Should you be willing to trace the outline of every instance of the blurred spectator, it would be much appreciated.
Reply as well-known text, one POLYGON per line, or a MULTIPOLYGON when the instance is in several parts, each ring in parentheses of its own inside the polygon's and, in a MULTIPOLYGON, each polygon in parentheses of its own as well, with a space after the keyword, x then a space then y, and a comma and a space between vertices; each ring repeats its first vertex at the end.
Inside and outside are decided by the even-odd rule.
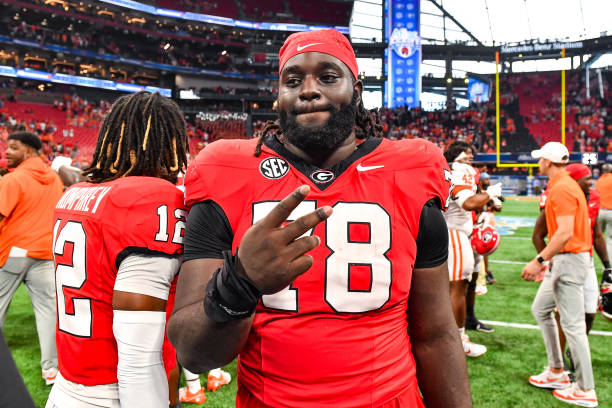
POLYGON ((22 282, 25 284, 33 304, 40 344, 42 375, 48 385, 53 383, 57 373, 57 355, 55 341, 56 304, 54 270, 52 248, 53 210, 63 191, 63 184, 57 175, 37 156, 42 144, 35 134, 23 131, 12 133, 8 136, 7 158, 9 167, 16 170, 0 178, 0 263, 3 265, 0 270, 0 324, 4 325, 9 305, 14 294, 22 282))

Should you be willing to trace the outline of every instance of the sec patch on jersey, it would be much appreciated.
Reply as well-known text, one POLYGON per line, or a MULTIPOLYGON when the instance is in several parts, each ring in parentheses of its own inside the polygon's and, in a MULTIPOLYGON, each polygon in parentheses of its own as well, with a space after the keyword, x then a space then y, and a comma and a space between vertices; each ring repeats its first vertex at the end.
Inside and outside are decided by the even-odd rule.
POLYGON ((288 163, 283 159, 279 157, 270 157, 263 160, 260 164, 259 169, 261 173, 265 178, 270 179, 279 179, 285 176, 289 171, 290 167, 288 163))

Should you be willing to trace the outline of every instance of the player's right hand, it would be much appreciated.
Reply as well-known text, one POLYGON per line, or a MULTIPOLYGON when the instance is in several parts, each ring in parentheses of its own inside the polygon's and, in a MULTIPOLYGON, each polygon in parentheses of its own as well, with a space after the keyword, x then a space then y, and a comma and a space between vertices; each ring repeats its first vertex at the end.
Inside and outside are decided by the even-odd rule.
POLYGON ((328 218, 332 212, 332 208, 328 206, 321 207, 310 213, 299 218, 285 226, 283 224, 294 210, 307 196, 311 189, 307 185, 303 185, 290 194, 271 210, 269 214, 246 231, 240 244, 237 257, 243 271, 252 281, 263 294, 273 294, 288 286, 300 275, 308 270, 312 265, 313 261, 312 256, 305 254, 321 244, 318 236, 299 237, 328 218))

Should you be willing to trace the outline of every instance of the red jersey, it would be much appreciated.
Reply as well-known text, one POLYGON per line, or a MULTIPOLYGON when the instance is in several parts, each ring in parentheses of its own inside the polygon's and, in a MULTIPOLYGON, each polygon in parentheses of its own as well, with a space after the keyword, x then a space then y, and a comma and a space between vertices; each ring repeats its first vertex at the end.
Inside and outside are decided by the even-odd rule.
POLYGON ((159 178, 143 177, 127 177, 100 184, 86 183, 77 184, 66 191, 56 206, 53 237, 56 271, 57 309, 58 315, 56 336, 60 371, 63 377, 73 382, 90 386, 117 382, 117 348, 112 329, 113 316, 112 303, 113 290, 119 265, 129 254, 144 254, 173 256, 181 254, 186 213, 183 193, 172 184, 159 178))
POLYGON ((588 204, 588 210, 591 227, 594 230, 600 208, 600 193, 594 188, 589 189, 588 204))
MULTIPOLYGON (((588 209, 589 219, 592 231, 594 231, 595 225, 600 208, 600 193, 594 188, 589 189, 588 202, 588 209)), ((544 209, 549 191, 547 188, 540 196, 539 206, 542 211, 544 209)))
POLYGON ((211 199, 222 208, 233 231, 233 251, 237 248, 246 230, 263 217, 280 201, 301 185, 308 184, 312 192, 291 214, 289 221, 325 205, 333 206, 333 215, 307 233, 317 235, 322 243, 311 252, 314 259, 313 266, 288 287, 273 295, 264 295, 257 308, 249 337, 239 356, 238 373, 239 387, 245 387, 262 404, 273 406, 316 407, 336 405, 344 407, 380 406, 410 389, 414 390, 414 401, 420 401, 415 374, 415 364, 407 331, 407 307, 415 256, 420 214, 424 204, 434 197, 445 205, 450 185, 450 171, 440 149, 423 139, 393 141, 371 138, 363 142, 350 157, 327 170, 311 166, 290 153, 274 138, 269 138, 260 157, 253 156, 257 140, 221 140, 206 147, 188 169, 185 182, 187 205, 211 199))

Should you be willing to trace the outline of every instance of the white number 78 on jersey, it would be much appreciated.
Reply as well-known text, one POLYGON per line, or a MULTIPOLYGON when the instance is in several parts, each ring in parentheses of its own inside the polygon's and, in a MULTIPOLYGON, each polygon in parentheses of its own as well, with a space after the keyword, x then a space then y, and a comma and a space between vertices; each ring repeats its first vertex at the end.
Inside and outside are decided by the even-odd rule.
MULTIPOLYGON (((325 286, 324 301, 337 313, 362 313, 378 309, 389 300, 392 280, 392 264, 385 254, 391 249, 391 224, 389 214, 378 203, 352 202, 339 202, 332 206, 334 212, 325 222, 325 237, 321 237, 322 243, 332 252, 325 260, 325 286), (368 266, 370 270, 371 282, 369 290, 350 290, 350 269, 352 265, 368 266), (349 224, 367 224, 369 228, 369 242, 354 242, 349 239, 349 224)), ((291 285, 276 293, 262 296, 262 304, 268 308, 292 312, 299 312, 299 291, 291 285)), ((265 217, 280 201, 264 201, 253 204, 253 224, 265 217)), ((317 206, 316 200, 305 200, 296 207, 286 221, 292 221, 315 210, 317 206)), ((312 228, 303 235, 313 235, 312 228)))

